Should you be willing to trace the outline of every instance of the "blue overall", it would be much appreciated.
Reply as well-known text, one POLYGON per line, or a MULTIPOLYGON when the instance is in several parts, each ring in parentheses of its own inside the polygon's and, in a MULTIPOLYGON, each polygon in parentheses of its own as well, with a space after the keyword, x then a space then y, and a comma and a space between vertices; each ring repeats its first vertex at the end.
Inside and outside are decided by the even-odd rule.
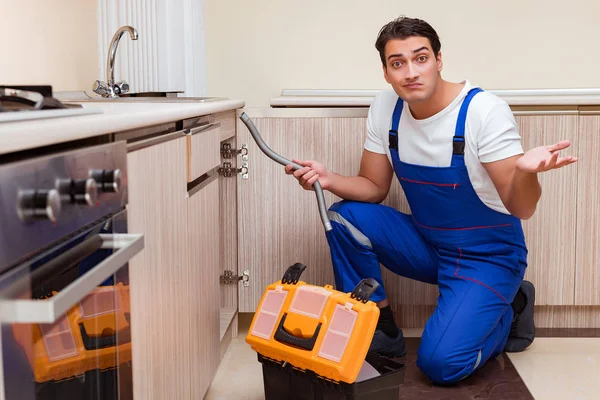
POLYGON ((507 340, 513 315, 511 304, 523 278, 527 264, 527 250, 520 219, 495 211, 482 202, 471 185, 464 159, 464 136, 466 116, 470 101, 481 89, 477 88, 470 91, 461 105, 453 139, 453 152, 451 165, 447 167, 433 167, 410 164, 400 161, 397 146, 398 127, 403 107, 403 99, 398 99, 393 115, 390 136, 390 153, 394 169, 409 203, 412 215, 407 215, 385 205, 348 201, 342 201, 333 205, 329 211, 333 229, 327 235, 333 263, 336 289, 346 292, 351 291, 362 278, 374 277, 381 285, 371 298, 375 303, 385 299, 380 264, 399 275, 420 281, 438 285, 439 293, 436 309, 426 324, 419 349, 417 365, 434 383, 451 384, 467 377, 487 361, 502 352, 507 340))

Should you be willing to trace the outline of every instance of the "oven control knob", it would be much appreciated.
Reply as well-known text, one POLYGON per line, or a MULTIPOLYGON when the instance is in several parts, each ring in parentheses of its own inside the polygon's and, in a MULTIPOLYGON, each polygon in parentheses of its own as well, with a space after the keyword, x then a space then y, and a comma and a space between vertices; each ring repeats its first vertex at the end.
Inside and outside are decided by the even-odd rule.
POLYGON ((62 201, 71 203, 86 204, 90 206, 95 206, 97 199, 97 184, 95 180, 91 178, 86 179, 72 180, 67 179, 65 180, 59 180, 57 183, 57 188, 60 194, 62 201))
POLYGON ((89 177, 95 180, 100 191, 102 192, 119 193, 121 186, 121 173, 119 169, 113 170, 90 170, 89 177))
POLYGON ((54 189, 48 190, 24 190, 19 192, 17 211, 20 218, 23 222, 27 222, 35 220, 42 220, 47 219, 54 223, 57 219, 61 211, 61 199, 58 191, 54 189))

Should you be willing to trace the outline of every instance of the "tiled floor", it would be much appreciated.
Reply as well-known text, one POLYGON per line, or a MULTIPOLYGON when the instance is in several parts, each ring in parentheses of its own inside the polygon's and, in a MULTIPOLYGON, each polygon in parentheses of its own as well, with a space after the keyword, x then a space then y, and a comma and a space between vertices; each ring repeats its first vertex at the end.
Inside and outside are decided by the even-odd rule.
POLYGON ((400 392, 401 399, 444 399, 449 398, 459 400, 484 399, 505 400, 530 400, 534 398, 520 377, 514 366, 505 354, 489 361, 476 373, 458 383, 451 388, 433 385, 419 369, 416 365, 417 353, 420 342, 420 337, 406 338, 407 354, 405 358, 406 368, 404 383, 400 392))
MULTIPOLYGON (((505 355, 490 361, 476 374, 453 387, 447 388, 431 386, 415 365, 415 356, 421 330, 407 329, 403 331, 407 339, 408 353, 406 359, 407 368, 400 398, 437 399, 532 399, 551 400, 556 399, 583 400, 600 398, 600 337, 573 337, 569 338, 537 337, 532 346, 523 353, 505 355)), ((244 318, 241 318, 239 338, 233 340, 222 362, 205 400, 255 400, 264 399, 262 369, 256 354, 245 342, 244 318)), ((594 336, 598 333, 588 333, 584 336, 594 336)))
POLYGON ((567 399, 571 400, 600 399, 600 338, 537 338, 527 352, 511 354, 510 358, 525 383, 536 399, 567 399))

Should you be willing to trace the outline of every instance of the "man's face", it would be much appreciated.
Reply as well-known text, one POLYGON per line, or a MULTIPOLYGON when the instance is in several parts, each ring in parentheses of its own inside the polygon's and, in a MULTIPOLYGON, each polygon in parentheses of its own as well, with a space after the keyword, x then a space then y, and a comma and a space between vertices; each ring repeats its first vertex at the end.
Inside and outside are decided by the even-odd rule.
POLYGON ((429 99, 434 92, 440 77, 439 73, 442 69, 442 63, 441 52, 436 59, 429 40, 423 37, 410 37, 404 40, 396 39, 388 41, 385 48, 386 66, 384 70, 385 79, 402 99, 408 103, 418 103, 429 99))

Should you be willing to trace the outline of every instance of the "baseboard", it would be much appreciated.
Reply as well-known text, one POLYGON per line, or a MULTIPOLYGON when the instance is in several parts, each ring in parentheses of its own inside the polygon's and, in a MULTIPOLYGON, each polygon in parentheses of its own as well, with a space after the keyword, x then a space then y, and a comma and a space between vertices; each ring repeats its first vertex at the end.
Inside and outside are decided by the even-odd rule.
MULTIPOLYGON (((536 306, 534 313, 536 327, 545 328, 600 328, 600 306, 536 306)), ((394 309, 395 318, 398 326, 409 328, 423 328, 436 307, 429 305, 422 306, 403 305, 394 309)))

